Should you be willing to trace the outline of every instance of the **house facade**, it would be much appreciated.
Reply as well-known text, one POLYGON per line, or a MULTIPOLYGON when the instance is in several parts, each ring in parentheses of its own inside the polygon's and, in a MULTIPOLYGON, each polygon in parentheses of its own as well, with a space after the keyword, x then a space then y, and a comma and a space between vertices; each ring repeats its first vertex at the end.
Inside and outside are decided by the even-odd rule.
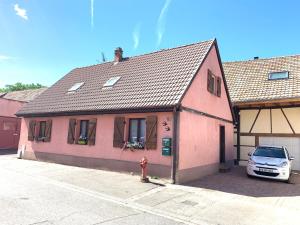
POLYGON ((144 155, 148 160, 148 170, 150 175, 169 178, 178 183, 184 183, 218 171, 220 163, 231 165, 233 161, 233 116, 216 40, 207 41, 128 58, 123 57, 122 48, 116 48, 114 61, 87 67, 79 68, 73 70, 41 95, 21 109, 16 115, 22 116, 21 135, 19 148, 23 149, 23 158, 41 160, 72 165, 121 171, 140 172, 139 162, 144 155))
POLYGON ((21 109, 22 106, 33 99, 45 89, 37 89, 39 90, 34 90, 16 91, 8 93, 0 93, 0 149, 17 149, 20 135, 21 119, 15 116, 16 112, 21 109))
POLYGON ((235 131, 235 151, 237 161, 242 165, 246 165, 248 158, 248 152, 252 151, 256 145, 267 145, 286 146, 290 154, 295 157, 292 168, 296 170, 300 170, 300 78, 300 55, 279 57, 265 59, 257 59, 246 61, 223 63, 225 73, 238 124, 235 131))

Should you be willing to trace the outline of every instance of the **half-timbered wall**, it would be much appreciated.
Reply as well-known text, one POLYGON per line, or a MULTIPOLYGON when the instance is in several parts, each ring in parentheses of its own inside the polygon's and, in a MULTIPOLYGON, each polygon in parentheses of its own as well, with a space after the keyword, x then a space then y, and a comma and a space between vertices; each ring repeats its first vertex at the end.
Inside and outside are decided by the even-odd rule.
MULTIPOLYGON (((252 152, 256 145, 273 145, 286 146, 291 154, 296 158, 294 162, 294 169, 300 169, 300 145, 297 144, 300 143, 300 107, 289 108, 284 108, 255 109, 240 110, 240 149, 240 158, 239 160, 241 165, 245 165, 248 158, 248 152, 252 152)), ((236 155, 238 159, 237 144, 237 130, 235 130, 235 136, 234 140, 236 155)))

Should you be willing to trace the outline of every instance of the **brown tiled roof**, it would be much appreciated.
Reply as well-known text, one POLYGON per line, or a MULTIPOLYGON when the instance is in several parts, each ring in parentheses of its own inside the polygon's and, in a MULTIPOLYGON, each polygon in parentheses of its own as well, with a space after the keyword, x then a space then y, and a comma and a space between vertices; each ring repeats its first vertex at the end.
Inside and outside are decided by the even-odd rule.
POLYGON ((228 86, 229 91, 232 102, 235 104, 243 102, 255 102, 294 98, 300 98, 300 55, 296 55, 294 56, 289 56, 264 59, 256 59, 247 61, 231 62, 223 63, 223 67, 228 86), (284 71, 289 71, 289 79, 273 80, 268 80, 268 76, 270 72, 281 72, 284 71))
MULTIPOLYGON (((12 100, 25 102, 29 102, 31 101, 46 90, 48 88, 38 88, 40 89, 24 90, 20 91, 16 91, 5 93, 2 96, 2 98, 12 100)), ((1 97, 1 93, 0 95, 1 97)))
POLYGON ((143 55, 127 58, 122 61, 117 63, 111 62, 80 68, 74 69, 33 101, 25 105, 17 114, 24 116, 28 115, 59 114, 73 112, 81 113, 113 111, 135 109, 155 109, 175 106, 179 101, 214 42, 213 40, 203 42, 155 52, 143 55), (120 77, 121 77, 112 88, 103 89, 103 84, 112 77, 120 77), (68 89, 76 83, 85 82, 78 90, 72 93, 68 93, 68 89))

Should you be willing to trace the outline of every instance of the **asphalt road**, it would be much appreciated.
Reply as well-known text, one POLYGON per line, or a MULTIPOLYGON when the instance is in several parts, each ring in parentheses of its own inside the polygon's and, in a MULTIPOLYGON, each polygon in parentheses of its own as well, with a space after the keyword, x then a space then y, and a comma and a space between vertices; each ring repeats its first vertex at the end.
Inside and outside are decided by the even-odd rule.
MULTIPOLYGON (((76 189, 58 182, 43 178, 39 176, 29 175, 20 171, 13 171, 2 166, 0 170, 0 225, 33 225, 37 224, 46 225, 78 225, 115 224, 149 224, 153 225, 158 224, 183 224, 179 221, 176 221, 144 210, 140 210, 136 207, 119 202, 96 195, 83 189, 76 189)), ((4 160, 4 156, 0 156, 4 160)))

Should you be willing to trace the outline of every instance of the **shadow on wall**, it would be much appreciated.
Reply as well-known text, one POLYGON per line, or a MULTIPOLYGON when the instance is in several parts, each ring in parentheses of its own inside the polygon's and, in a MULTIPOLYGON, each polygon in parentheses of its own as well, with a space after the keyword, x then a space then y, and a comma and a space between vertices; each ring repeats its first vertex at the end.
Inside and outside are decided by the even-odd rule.
POLYGON ((17 154, 17 149, 0 149, 0 155, 8 155, 17 154))
POLYGON ((215 190, 230 193, 254 197, 281 197, 296 196, 300 196, 300 172, 294 171, 291 178, 291 183, 286 183, 279 181, 257 178, 248 178, 246 174, 246 167, 234 167, 230 172, 226 173, 220 173, 206 177, 197 181, 186 184, 186 186, 189 186, 202 188, 215 190))

